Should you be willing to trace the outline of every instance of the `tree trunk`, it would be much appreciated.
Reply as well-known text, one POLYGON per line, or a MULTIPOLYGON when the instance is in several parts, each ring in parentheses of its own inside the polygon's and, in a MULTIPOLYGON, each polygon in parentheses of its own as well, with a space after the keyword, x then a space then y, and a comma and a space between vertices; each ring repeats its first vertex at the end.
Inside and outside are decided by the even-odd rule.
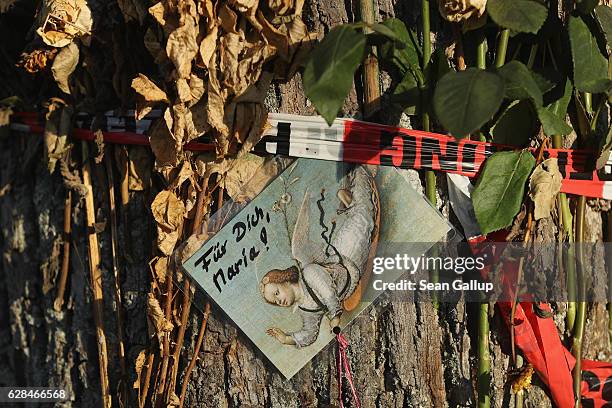
MULTIPOLYGON (((83 200, 73 195, 72 235, 63 237, 63 215, 66 192, 58 172, 50 176, 44 160, 42 136, 11 133, 0 135, 0 247, 3 256, 0 268, 0 386, 52 386, 64 388, 74 398, 61 406, 101 407, 99 373, 89 274, 83 200), (63 310, 57 313, 54 309, 64 239, 70 239, 70 269, 63 310)), ((442 304, 436 311, 430 303, 392 302, 383 295, 345 330, 350 345, 349 358, 363 407, 470 407, 475 405, 476 333, 477 307, 472 304, 442 304)), ((213 307, 198 361, 190 379, 185 406, 222 407, 321 407, 338 406, 334 346, 328 346, 291 380, 286 381, 240 331, 217 309, 213 307)), ((126 218, 118 216, 126 349, 129 374, 130 406, 138 406, 137 394, 132 385, 136 379, 134 363, 140 351, 150 345, 145 316, 151 275, 148 264, 155 241, 155 226, 149 209, 153 191, 131 192, 126 218)), ((113 402, 116 406, 120 379, 110 237, 110 222, 104 164, 96 164, 92 174, 98 222, 106 222, 99 234, 103 276, 105 324, 109 354, 109 373, 113 402)), ((506 327, 497 312, 491 317, 492 401, 495 407, 512 406, 508 378, 510 344, 506 327)), ((358 18, 358 4, 337 0, 306 0, 303 17, 310 28, 322 35, 334 25, 358 18)), ((270 110, 302 114, 315 113, 304 96, 299 74, 287 82, 274 84, 267 99, 270 110)), ((595 305, 590 310, 584 356, 595 357, 608 348, 606 305, 595 305), (605 335, 591 337, 592 332, 605 335)), ((379 19, 396 16, 414 27, 419 11, 418 2, 379 0, 377 10, 379 19)), ((178 379, 179 389, 187 364, 192 356, 202 316, 201 310, 192 308, 178 379)), ((527 392, 525 407, 551 407, 544 385, 534 377, 535 386, 527 392)), ((358 84, 345 104, 344 115, 358 116, 361 88, 358 84)), ((590 231, 601 231, 601 214, 592 209, 588 217, 590 231)), ((440 188, 440 208, 445 214, 449 213, 445 189, 440 188)), ((388 87, 389 75, 383 74, 384 89, 388 87)), ((438 177, 443 187, 445 177, 438 177)))

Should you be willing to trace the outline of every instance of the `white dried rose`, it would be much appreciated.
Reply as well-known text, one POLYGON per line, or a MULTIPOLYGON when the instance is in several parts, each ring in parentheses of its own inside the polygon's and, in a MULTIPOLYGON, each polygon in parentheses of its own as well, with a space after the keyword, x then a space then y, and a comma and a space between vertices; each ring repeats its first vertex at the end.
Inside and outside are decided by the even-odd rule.
POLYGON ((451 22, 461 22, 470 19, 478 19, 485 13, 486 7, 486 0, 439 0, 438 4, 441 15, 447 20, 451 22))

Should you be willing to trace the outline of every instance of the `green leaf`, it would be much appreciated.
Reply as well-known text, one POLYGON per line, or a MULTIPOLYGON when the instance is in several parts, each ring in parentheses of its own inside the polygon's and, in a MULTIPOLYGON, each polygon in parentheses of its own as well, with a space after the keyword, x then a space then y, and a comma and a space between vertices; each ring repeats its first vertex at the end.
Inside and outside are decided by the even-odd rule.
POLYGON ((595 12, 598 22, 606 38, 608 46, 612 46, 612 8, 608 6, 600 5, 596 7, 595 12))
POLYGON ((417 81, 412 73, 409 71, 404 76, 401 82, 396 87, 390 99, 402 109, 402 111, 408 115, 414 115, 416 112, 416 107, 420 101, 420 90, 417 81))
POLYGON ((576 0, 576 3, 578 10, 585 14, 590 14, 598 3, 598 0, 576 0))
POLYGON ((514 31, 520 32, 537 33, 546 20, 548 13, 547 6, 536 0, 488 0, 486 7, 490 17, 499 25, 503 27, 509 28, 514 31))
POLYGON ((477 220, 483 234, 485 234, 505 228, 511 225, 515 215, 519 212, 523 199, 526 181, 535 165, 535 158, 528 150, 495 153, 485 161, 484 167, 472 194, 472 199, 477 220))
POLYGON ((538 120, 535 112, 528 100, 513 102, 501 115, 491 130, 494 142, 519 147, 525 147, 529 141, 539 130, 538 120))
POLYGON ((587 25, 581 17, 571 16, 569 22, 569 36, 573 62, 574 80, 574 84, 577 89, 585 92, 598 93, 607 91, 610 87, 612 83, 608 78, 608 61, 602 54, 599 49, 596 39, 590 31, 587 25))
POLYGON ((596 161, 596 169, 600 169, 605 166, 610 157, 610 153, 612 149, 612 127, 610 127, 607 134, 605 139, 600 140, 600 146, 599 150, 600 152, 596 161))
POLYGON ((540 72, 531 71, 532 76, 536 83, 542 94, 543 95, 555 87, 555 82, 552 81, 540 72))
POLYGON ((566 122, 565 120, 559 117, 547 109, 547 108, 541 107, 537 109, 538 118, 542 124, 544 133, 548 136, 559 135, 566 135, 571 133, 572 129, 566 122))
POLYGON ((363 60, 366 48, 366 40, 365 35, 348 26, 337 26, 332 29, 310 54, 305 66, 303 77, 304 90, 306 95, 312 102, 318 111, 325 119, 330 126, 333 122, 352 86, 355 72, 363 60))
POLYGON ((420 71, 420 65, 421 51, 416 40, 416 36, 413 32, 408 30, 405 25, 401 20, 395 18, 391 18, 384 21, 381 25, 389 28, 404 46, 400 48, 395 42, 388 42, 381 45, 380 50, 381 58, 396 65, 403 76, 408 70, 420 71))
POLYGON ((450 72, 439 80, 433 95, 433 105, 436 116, 442 125, 456 137, 461 138, 480 128, 485 123, 492 118, 497 111, 503 99, 504 91, 504 84, 502 78, 496 74, 474 68, 470 68, 464 71, 456 72, 450 72))
POLYGON ((558 90, 562 91, 559 97, 555 101, 548 105, 547 105, 546 109, 555 115, 559 118, 565 121, 565 118, 573 90, 572 84, 570 80, 566 78, 564 82, 563 88, 558 90))
POLYGON ((515 60, 508 63, 501 67, 498 71, 504 80, 505 82, 505 96, 511 100, 531 98, 537 107, 542 106, 542 93, 539 86, 531 72, 525 65, 520 62, 515 60))
POLYGON ((393 41, 395 46, 400 49, 404 48, 405 44, 395 31, 386 25, 379 23, 369 24, 363 23, 365 28, 368 28, 373 31, 367 36, 376 38, 375 42, 378 44, 381 44, 389 40, 393 41))

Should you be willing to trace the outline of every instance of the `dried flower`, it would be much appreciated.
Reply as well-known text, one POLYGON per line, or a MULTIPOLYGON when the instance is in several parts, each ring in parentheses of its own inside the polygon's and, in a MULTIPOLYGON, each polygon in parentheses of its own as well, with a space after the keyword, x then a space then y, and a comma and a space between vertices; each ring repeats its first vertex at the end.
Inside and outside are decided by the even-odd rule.
POLYGON ((439 0, 438 4, 441 15, 447 20, 451 22, 461 22, 470 19, 475 20, 484 15, 486 7, 486 0, 439 0))

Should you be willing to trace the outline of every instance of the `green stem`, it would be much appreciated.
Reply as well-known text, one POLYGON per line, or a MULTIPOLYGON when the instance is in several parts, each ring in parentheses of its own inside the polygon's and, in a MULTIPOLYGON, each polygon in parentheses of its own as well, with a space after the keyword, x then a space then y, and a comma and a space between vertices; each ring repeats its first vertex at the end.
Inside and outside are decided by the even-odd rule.
MULTIPOLYGON (((565 193, 559 193, 560 210, 564 233, 567 237, 569 245, 567 251, 563 251, 563 255, 564 269, 566 273, 567 299, 566 328, 567 332, 571 333, 574 327, 576 312, 576 303, 575 299, 576 289, 576 271, 573 229, 573 219, 569 205, 569 201, 565 193)), ((554 148, 563 148, 562 138, 559 134, 552 137, 552 143, 554 148)))
POLYGON ((590 115, 594 114, 593 113, 592 94, 587 92, 586 92, 583 94, 584 98, 584 103, 586 112, 590 115))
POLYGON ((510 31, 508 28, 504 28, 500 33, 500 36, 496 54, 495 66, 498 68, 504 65, 505 63, 506 56, 509 37, 510 31))
MULTIPOLYGON (((486 60, 487 42, 484 33, 481 33, 478 41, 477 50, 477 68, 482 69, 486 69, 486 60)), ((479 131, 478 134, 481 141, 486 141, 486 138, 483 133, 479 131)))
MULTIPOLYGON (((608 255, 606 259, 606 263, 608 270, 608 329, 609 341, 612 342, 612 283, 612 254, 610 251, 606 251, 608 255)), ((606 241, 609 245, 612 241, 612 211, 607 211, 607 237, 606 241)))
POLYGON ((575 407, 580 407, 581 381, 582 381, 581 370, 582 347, 586 317, 586 308, 585 293, 586 291, 582 267, 584 259, 583 254, 583 245, 585 238, 584 222, 586 205, 586 197, 580 195, 576 209, 576 232, 575 236, 577 244, 576 248, 577 260, 577 289, 579 298, 577 304, 576 317, 572 347, 572 353, 575 357, 576 361, 573 371, 573 385, 575 400, 575 407))
MULTIPOLYGON (((430 21, 430 7, 429 0, 422 0, 422 11, 421 15, 423 34, 423 52, 422 71, 425 78, 426 85, 422 90, 421 98, 422 122, 423 130, 428 132, 431 131, 431 127, 429 113, 429 98, 428 96, 430 80, 429 75, 429 65, 432 53, 430 21)), ((435 206, 437 205, 436 190, 436 176, 434 171, 429 170, 425 172, 426 194, 427 199, 435 206)), ((434 267, 430 272, 430 282, 435 283, 439 282, 439 271, 434 267)), ((433 291, 432 296, 432 300, 435 310, 439 307, 437 297, 433 291)))
POLYGON ((538 50, 539 46, 536 42, 534 45, 533 43, 530 49, 530 52, 527 63, 527 67, 532 70, 538 50))
MULTIPOLYGON (((478 326, 478 373, 477 377, 478 403, 478 408, 490 408, 490 381, 491 383, 490 366, 489 335, 489 304, 485 302, 479 305, 478 326)), ((477 67, 480 69, 486 69, 486 37, 481 32, 477 48, 477 67)), ((480 133, 481 141, 485 137, 480 133)))
POLYGON ((478 375, 477 379, 478 399, 478 408, 490 408, 490 385, 491 381, 490 368, 489 337, 489 303, 481 303, 479 307, 478 345, 478 375))

